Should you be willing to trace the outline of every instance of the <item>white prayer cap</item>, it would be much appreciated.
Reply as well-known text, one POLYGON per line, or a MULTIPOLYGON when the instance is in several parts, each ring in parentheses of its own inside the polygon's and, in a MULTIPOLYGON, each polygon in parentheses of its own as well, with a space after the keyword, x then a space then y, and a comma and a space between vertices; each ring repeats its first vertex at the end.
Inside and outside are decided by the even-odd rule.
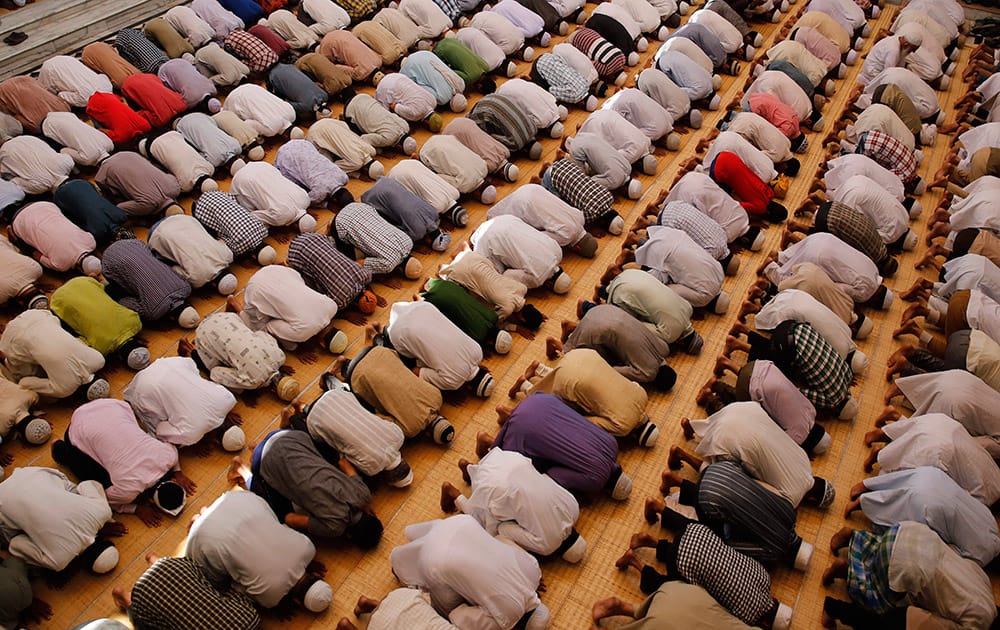
POLYGON ((258 263, 264 266, 272 264, 276 257, 276 252, 272 246, 266 244, 258 253, 257 257, 258 263))
POLYGON ((289 376, 284 376, 279 381, 276 388, 278 396, 281 400, 290 401, 300 392, 300 386, 297 380, 289 376))
POLYGON ((238 282, 234 274, 228 273, 221 278, 217 284, 217 289, 221 295, 229 295, 236 291, 238 284, 238 282))
POLYGON ((657 426, 647 420, 644 424, 638 439, 640 446, 648 448, 652 448, 658 439, 659 431, 657 426))
POLYGON ((260 145, 252 147, 247 154, 250 159, 254 161, 258 161, 263 160, 266 155, 265 150, 260 145))
POLYGON ((549 610, 543 603, 539 603, 538 607, 533 611, 525 626, 525 630, 543 630, 548 627, 550 616, 549 610))
POLYGON ((620 471, 619 475, 612 492, 612 498, 621 502, 630 496, 632 488, 632 481, 629 476, 624 473, 624 471, 620 471))
POLYGON ((902 248, 905 251, 912 251, 916 246, 918 242, 918 238, 915 232, 909 229, 903 243, 902 248))
POLYGON ((298 228, 301 234, 311 232, 315 229, 317 222, 315 218, 306 212, 298 221, 298 228))
POLYGON ((303 604, 309 612, 319 613, 327 609, 331 604, 333 597, 333 591, 330 585, 326 582, 322 580, 316 580, 307 591, 303 600, 303 604))
POLYGON ((33 418, 25 427, 24 432, 25 440, 29 443, 35 445, 43 444, 50 439, 52 432, 52 426, 46 421, 40 418, 33 418))
POLYGON ((828 451, 832 443, 832 436, 828 433, 824 433, 824 434, 812 450, 813 453, 817 455, 824 453, 828 451))
POLYGON ((805 571, 808 567, 812 557, 814 548, 812 544, 802 541, 794 559, 794 568, 799 571, 805 571))
POLYGON ((860 350, 855 350, 851 359, 851 369, 855 375, 859 375, 863 373, 867 367, 868 363, 867 355, 860 350))
POLYGON ((558 294, 563 294, 569 291, 572 281, 571 277, 565 271, 561 271, 554 281, 553 288, 554 292, 558 294))
POLYGON ((182 328, 189 329, 196 327, 200 321, 200 316, 194 307, 188 306, 183 309, 178 318, 178 323, 182 328))
POLYGON ((772 630, 788 630, 791 625, 793 610, 792 608, 784 604, 779 604, 779 606, 772 624, 772 630))
POLYGON ((557 107, 557 114, 560 121, 564 121, 568 115, 568 109, 564 105, 560 104, 557 107))
POLYGON ((99 554, 92 564, 91 569, 95 574, 104 574, 109 572, 117 566, 119 559, 119 554, 116 548, 112 545, 99 554))
POLYGON ((224 432, 221 440, 223 449, 229 452, 234 452, 242 450, 246 441, 246 437, 244 432, 239 426, 232 426, 224 432))
POLYGON ((620 235, 624 228, 624 219, 619 215, 614 217, 610 223, 608 228, 608 232, 613 235, 620 235))
POLYGON ((201 183, 200 188, 201 192, 209 192, 218 190, 218 183, 214 179, 208 178, 201 183))
POLYGON ((373 161, 369 166, 368 171, 368 175, 371 179, 376 180, 385 173, 384 165, 377 161, 373 161))
POLYGON ((512 337, 508 331, 500 330, 497 334, 494 346, 497 353, 502 354, 506 354, 511 350, 512 344, 512 337))
POLYGON ((301 139, 305 138, 305 132, 300 128, 296 126, 292 128, 289 134, 290 139, 301 139))
POLYGON ((127 365, 132 369, 137 371, 143 369, 149 365, 150 359, 150 355, 148 349, 144 347, 138 347, 130 351, 127 358, 127 365))
POLYGON ((937 126, 933 124, 922 125, 920 135, 921 145, 929 145, 933 144, 937 134, 937 126))
POLYGON ((721 291, 717 298, 714 310, 715 314, 722 314, 726 313, 729 307, 730 303, 730 295, 725 291, 721 291))
POLYGON ((465 96, 461 93, 457 93, 450 99, 450 107, 452 111, 457 113, 465 110, 467 106, 467 100, 465 96))
POLYGON ((451 442, 454 437, 454 427, 443 416, 439 416, 431 423, 432 434, 434 441, 439 444, 445 444, 451 442))
POLYGON ((838 416, 839 419, 844 420, 851 420, 856 416, 859 410, 859 406, 856 400, 852 396, 846 403, 838 416))
POLYGON ((412 256, 409 256, 404 266, 404 274, 407 279, 415 279, 419 277, 422 272, 422 264, 419 260, 412 256))
POLYGON ((102 272, 102 266, 100 261, 96 256, 88 255, 81 261, 81 267, 85 274, 95 276, 102 272))
POLYGON ((234 160, 230 166, 229 170, 232 177, 241 169, 247 164, 244 160, 238 158, 238 159, 234 160))
POLYGON ((576 539, 573 543, 562 555, 562 559, 571 563, 579 563, 583 558, 587 548, 587 544, 583 536, 580 535, 574 531, 576 539))
POLYGON ((872 332, 873 328, 873 322, 871 318, 865 317, 861 324, 859 325, 858 330, 855 336, 856 339, 864 339, 872 332))
POLYGON ((88 386, 86 394, 88 400, 94 400, 108 397, 110 393, 110 386, 107 380, 100 378, 101 379, 96 379, 88 386))

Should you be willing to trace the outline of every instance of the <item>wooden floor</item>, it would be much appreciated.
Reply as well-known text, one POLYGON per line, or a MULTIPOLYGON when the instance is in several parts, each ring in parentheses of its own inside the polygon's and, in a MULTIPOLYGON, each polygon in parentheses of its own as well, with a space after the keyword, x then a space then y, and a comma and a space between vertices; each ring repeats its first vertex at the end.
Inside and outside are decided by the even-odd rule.
MULTIPOLYGON (((332 627, 341 616, 349 616, 359 595, 380 597, 397 586, 387 559, 393 547, 404 542, 403 528, 410 523, 443 517, 438 502, 441 483, 448 480, 462 487, 457 464, 460 457, 473 458, 476 432, 496 430, 494 406, 508 402, 504 393, 532 360, 544 360, 544 338, 559 333, 560 320, 574 319, 577 299, 592 296, 597 280, 620 251, 622 237, 602 239, 597 258, 589 261, 568 253, 563 265, 575 282, 567 296, 534 290, 528 298, 549 318, 534 341, 517 337, 510 355, 486 359, 497 381, 496 392, 490 400, 446 396, 445 414, 456 425, 457 437, 449 449, 424 441, 407 444, 404 455, 414 469, 415 481, 408 489, 379 488, 374 505, 386 528, 382 544, 367 555, 348 547, 320 543, 318 558, 325 563, 336 596, 330 610, 318 617, 302 611, 288 623, 267 617, 266 627, 332 627)), ((638 575, 616 571, 613 564, 634 531, 657 533, 642 520, 643 498, 656 494, 670 445, 684 442, 678 423, 683 416, 704 417, 694 398, 708 378, 748 287, 755 281, 754 271, 769 251, 777 248, 782 227, 771 226, 763 252, 741 254, 742 272, 724 283, 734 300, 726 316, 709 315, 694 324, 707 341, 700 357, 680 355, 669 360, 681 377, 672 393, 650 395, 649 415, 660 425, 660 440, 651 451, 632 446, 622 451, 621 464, 634 481, 632 497, 621 504, 605 498, 583 506, 578 528, 589 543, 588 555, 579 566, 553 561, 542 566, 547 591, 541 596, 552 612, 552 629, 588 628, 593 601, 613 594, 639 602, 638 575)), ((829 421, 824 424, 833 437, 831 451, 814 461, 814 473, 834 481, 839 497, 825 513, 810 507, 799 508, 799 533, 817 549, 807 573, 779 570, 774 575, 774 595, 795 608, 793 628, 817 628, 825 594, 847 599, 842 584, 829 591, 820 586, 820 576, 829 559, 829 537, 846 523, 842 516, 849 488, 863 476, 861 463, 868 452, 861 440, 883 407, 885 360, 897 346, 891 336, 905 305, 898 300, 887 313, 872 313, 876 330, 859 346, 870 358, 869 370, 853 389, 862 409, 854 422, 829 421)), ((133 516, 119 516, 130 532, 116 542, 122 554, 118 568, 108 576, 77 575, 64 590, 54 591, 37 582, 37 595, 54 605, 55 615, 44 627, 67 628, 87 620, 116 614, 109 591, 116 585, 129 587, 145 568, 145 553, 178 554, 183 548, 189 517, 228 489, 224 473, 231 456, 218 450, 203 458, 182 452, 183 469, 199 486, 184 515, 158 528, 149 529, 133 516)), ((640 177, 647 189, 637 202, 621 199, 616 205, 630 227, 648 203, 674 182, 681 164, 693 155, 697 140, 713 129, 722 112, 706 112, 704 127, 684 134, 680 152, 657 151, 661 167, 654 177, 640 177)), ((243 400, 237 406, 251 443, 277 426, 281 403, 271 394, 264 394, 251 409, 243 400)), ((810 146, 784 203, 792 210, 801 203, 822 159, 824 134, 809 133, 810 146)), ((290 357, 309 401, 319 393, 317 379, 335 358, 320 351, 315 362, 303 353, 290 357)), ((174 355, 181 330, 143 332, 154 357, 174 355)), ((829 126, 839 118, 860 65, 853 66, 824 110, 829 126)), ((17 465, 54 465, 48 448, 32 449, 19 445, 11 448, 17 465)), ((926 152, 920 173, 926 178, 938 168, 953 138, 942 136, 926 152)), ((900 258, 900 271, 887 284, 898 291, 907 288, 919 274, 911 266, 920 253, 908 253, 900 258)), ((538 172, 543 161, 555 160, 558 141, 546 139, 542 162, 519 161, 522 184, 538 172)), ((401 289, 377 284, 376 290, 391 301, 410 299, 422 281, 403 281, 401 289)), ((486 208, 469 199, 470 227, 453 233, 453 249, 484 219, 486 208)), ((723 77, 722 102, 728 104, 743 87, 750 68, 745 63, 739 77, 723 77)), ((221 297, 201 291, 194 302, 203 316, 224 306, 221 297)), ((352 357, 363 344, 363 329, 342 321, 352 343, 346 354, 352 357)), ((54 404, 48 412, 59 436, 65 428, 70 410, 54 404)), ((114 395, 119 396, 132 374, 121 368, 111 375, 114 395)), ((425 273, 433 272, 447 254, 422 254, 425 273)), ((873 33, 890 24, 897 10, 890 6, 872 25, 873 33)), ((757 25, 770 47, 782 23, 757 25)), ((926 217, 937 204, 941 192, 936 190, 921 197, 926 217)), ((586 111, 572 110, 566 125, 569 133, 586 117, 586 111)), ((271 241, 282 251, 293 232, 287 230, 273 234, 271 241)), ((965 88, 958 84, 941 97, 946 109, 965 88)), ((651 60, 657 44, 653 42, 640 65, 630 70, 633 77, 651 60)), ((255 268, 234 266, 242 288, 255 268)), ((357 198, 371 183, 353 179, 349 186, 357 198)), ((782 20, 793 22, 806 3, 800 0, 782 20)), ((386 323, 389 309, 379 309, 370 319, 386 323)), ((518 184, 497 184, 502 197, 518 184)), ((332 214, 318 211, 320 226, 325 226, 332 214)), ((421 144, 430 134, 422 129, 414 133, 421 144)), ((863 517, 855 516, 847 524, 864 527, 863 517)), ((913 224, 922 236, 925 230, 922 218, 913 224)), ((969 53, 966 49, 958 66, 961 70, 969 53)), ((398 156, 383 159, 388 169, 398 156)))

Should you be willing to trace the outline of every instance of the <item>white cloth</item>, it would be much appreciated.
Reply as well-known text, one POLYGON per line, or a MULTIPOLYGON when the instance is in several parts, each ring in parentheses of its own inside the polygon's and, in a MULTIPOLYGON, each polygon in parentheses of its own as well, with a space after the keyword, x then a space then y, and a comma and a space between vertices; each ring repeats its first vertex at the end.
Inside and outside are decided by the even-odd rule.
POLYGON ((678 37, 670 38, 663 43, 654 55, 654 59, 658 61, 661 56, 670 51, 679 52, 703 69, 710 75, 714 73, 714 65, 711 59, 706 52, 702 49, 692 40, 686 37, 678 37))
POLYGON ((563 42, 553 46, 552 53, 558 56, 575 70, 587 81, 588 85, 593 85, 599 78, 599 74, 588 56, 571 44, 563 42))
MULTIPOLYGON (((924 119, 936 116, 940 109, 940 102, 934 89, 916 74, 909 69, 898 67, 889 67, 880 72, 868 82, 863 92, 869 98, 880 85, 887 84, 894 84, 902 90, 910 99, 913 103, 919 116, 924 119)), ((859 101, 859 105, 864 105, 864 101, 859 101)))
POLYGON ((40 125, 43 135, 64 146, 59 152, 72 158, 79 166, 94 166, 114 151, 114 144, 108 135, 92 126, 87 124, 74 114, 70 112, 50 112, 40 125))
POLYGON ((666 110, 671 119, 675 122, 688 114, 691 108, 691 102, 687 94, 663 72, 656 68, 647 68, 640 73, 636 80, 636 87, 652 98, 666 110))
POLYGON ((768 302, 763 307, 754 317, 754 326, 762 330, 773 330, 783 321, 808 322, 835 350, 840 357, 844 358, 857 349, 849 326, 832 311, 809 294, 797 289, 784 289, 768 302))
POLYGON ((754 81, 746 91, 741 104, 745 106, 748 101, 749 95, 757 93, 769 94, 791 107, 796 113, 800 121, 804 121, 810 118, 813 110, 813 103, 811 99, 793 79, 783 72, 775 70, 764 70, 754 81))
POLYGON ((905 191, 902 182, 897 175, 886 169, 867 156, 855 153, 841 156, 828 161, 824 181, 828 193, 833 195, 837 188, 854 175, 863 175, 875 181, 879 186, 901 202, 905 199, 905 191))
POLYGON ((620 4, 609 2, 602 2, 597 5, 591 15, 603 15, 611 18, 619 24, 626 30, 633 41, 637 40, 645 30, 632 16, 630 11, 620 4))
POLYGON ((320 40, 320 36, 313 30, 304 24, 292 13, 285 9, 280 9, 270 14, 267 18, 267 25, 293 48, 299 50, 308 48, 320 40))
POLYGON ((409 159, 399 161, 386 175, 399 182, 417 196, 423 199, 436 209, 439 214, 447 211, 456 204, 460 196, 459 190, 428 168, 420 160, 409 159))
POLYGON ((331 298, 308 287, 298 271, 281 265, 268 265, 257 271, 250 279, 244 292, 244 309, 240 317, 252 330, 265 330, 279 340, 296 343, 307 341, 325 328, 337 313, 337 305, 331 298))
POLYGON ((206 160, 179 132, 172 130, 158 136, 149 143, 148 148, 149 155, 161 164, 176 177, 181 186, 182 191, 191 192, 202 178, 210 177, 214 174, 215 166, 206 160))
POLYGON ((454 136, 444 134, 432 135, 420 148, 419 155, 420 161, 463 194, 471 193, 482 185, 489 172, 486 162, 477 154, 463 144, 454 136))
POLYGON ((532 227, 518 217, 507 215, 501 215, 483 222, 473 233, 469 239, 474 251, 489 259, 500 273, 524 284, 529 288, 536 288, 541 286, 554 275, 562 259, 562 248, 548 236, 532 227))
POLYGON ((447 519, 414 524, 407 527, 404 533, 410 542, 394 549, 389 556, 393 571, 401 583, 429 592, 435 608, 446 614, 457 627, 476 630, 512 628, 523 615, 541 605, 536 591, 541 575, 538 563, 531 555, 515 546, 506 544, 490 536, 471 515, 458 515, 447 519))
POLYGON ((491 207, 487 214, 487 220, 502 215, 514 215, 529 225, 551 237, 561 247, 572 246, 582 239, 585 233, 583 214, 543 187, 536 184, 524 184, 491 207))
POLYGON ((507 54, 481 30, 470 27, 466 27, 458 30, 456 34, 457 39, 478 56, 484 60, 491 71, 498 69, 507 60, 507 54))
POLYGON ((40 195, 53 191, 68 178, 74 167, 74 161, 72 157, 55 151, 40 138, 29 135, 22 135, 11 139, 0 145, 0 176, 20 186, 26 194, 40 195))
POLYGON ((718 38, 723 48, 727 54, 733 54, 740 50, 743 44, 742 35, 738 29, 719 13, 708 9, 699 9, 689 17, 688 22, 702 25, 718 38))
POLYGON ((835 20, 846 30, 851 33, 865 25, 867 21, 864 12, 861 7, 856 4, 851 0, 811 0, 807 8, 808 11, 819 11, 831 16, 835 20))
POLYGON ((987 448, 994 447, 990 452, 996 454, 995 446, 1000 439, 1000 424, 995 413, 1000 403, 1000 394, 970 372, 959 369, 897 378, 896 384, 915 409, 914 414, 943 413, 962 424, 968 432, 987 448))
POLYGON ((768 155, 756 147, 748 140, 740 134, 728 130, 720 133, 712 143, 699 168, 703 172, 707 171, 708 167, 721 152, 730 152, 736 154, 742 161, 761 181, 766 183, 772 181, 778 176, 772 160, 768 155))
POLYGON ((331 31, 347 28, 351 23, 351 18, 344 8, 331 0, 302 0, 301 6, 314 21, 311 27, 316 34, 321 37, 331 31))
POLYGON ((234 89, 226 96, 223 107, 225 111, 231 111, 255 127, 259 135, 271 137, 281 134, 295 123, 296 117, 295 111, 291 104, 256 84, 248 83, 239 86, 234 89))
POLYGON ((742 206, 716 184, 707 174, 692 171, 686 174, 671 187, 665 202, 684 201, 692 205, 721 225, 725 231, 730 243, 749 231, 749 218, 742 206))
POLYGON ((19 467, 0 484, 0 531, 9 542, 11 555, 22 559, 30 564, 54 571, 60 571, 94 542, 101 527, 112 518, 111 508, 103 496, 81 495, 77 487, 61 472, 52 468, 19 467))
POLYGON ((410 302, 396 302, 391 306, 388 333, 392 345, 399 353, 416 359, 420 378, 443 390, 456 390, 475 377, 483 357, 482 348, 446 317, 431 303, 424 301, 410 302))
POLYGON ((507 97, 519 107, 522 113, 528 117, 537 129, 545 129, 559 121, 559 112, 556 99, 553 95, 537 84, 523 79, 515 78, 504 82, 497 90, 497 94, 507 97))
POLYGON ((458 630, 458 628, 440 616, 434 608, 429 594, 416 588, 400 587, 387 594, 381 601, 377 609, 372 612, 367 626, 368 630, 412 630, 416 628, 423 630, 458 630))
POLYGON ((172 263, 171 268, 196 288, 200 288, 215 279, 220 272, 228 267, 234 260, 233 252, 224 242, 211 236, 197 219, 189 215, 174 215, 165 218, 157 224, 148 239, 150 248, 159 255, 172 263))
MULTIPOLYGON (((738 134, 748 141, 774 163, 784 162, 793 158, 791 147, 791 140, 766 119, 753 112, 739 112, 728 122, 727 131, 738 134)), ((710 162, 706 158, 703 163, 710 162)))
POLYGON ((967 254, 944 263, 943 269, 945 283, 935 283, 934 293, 947 300, 953 295, 955 291, 966 289, 978 289, 995 301, 1000 301, 1000 268, 987 258, 976 254, 967 254))
POLYGON ((488 11, 481 11, 474 14, 468 26, 481 31, 503 50, 506 55, 510 56, 521 50, 525 44, 525 37, 521 30, 508 19, 499 13, 488 11))
POLYGON ((75 108, 85 108, 90 97, 97 92, 113 93, 113 87, 110 80, 106 75, 96 73, 77 58, 65 55, 57 55, 47 59, 42 65, 39 71, 38 80, 46 89, 55 94, 75 108))
POLYGON ((457 503, 462 512, 473 516, 489 534, 502 536, 513 541, 526 551, 543 556, 553 554, 571 533, 579 515, 579 506, 572 494, 535 468, 530 459, 519 453, 494 448, 476 464, 469 465, 468 472, 473 490, 470 497, 459 496, 457 503))
POLYGON ((854 249, 832 234, 826 233, 818 233, 809 235, 800 241, 779 252, 776 277, 771 280, 778 283, 791 275, 795 265, 808 262, 815 264, 824 270, 836 284, 842 287, 852 298, 855 302, 865 302, 872 297, 882 283, 882 279, 875 264, 864 254, 854 249))
POLYGON ((136 374, 123 393, 123 399, 131 405, 137 417, 149 432, 161 440, 179 446, 188 446, 197 443, 209 432, 221 426, 227 414, 232 411, 236 403, 234 395, 226 388, 202 377, 195 362, 189 357, 161 357, 136 374))
POLYGON ((705 420, 692 421, 692 427, 700 438, 696 451, 698 455, 711 461, 737 461, 750 476, 769 485, 797 507, 814 484, 811 465, 806 452, 784 432, 756 402, 738 402, 728 405, 705 420))
POLYGON ((315 547, 308 537, 282 524, 264 499, 249 491, 234 490, 225 493, 213 502, 191 526, 183 555, 199 563, 209 578, 218 583, 232 580, 236 588, 244 592, 263 608, 273 608, 281 600, 305 573, 306 568, 315 556, 315 547))
POLYGON ((893 243, 909 231, 909 214, 905 207, 890 193, 881 187, 873 180, 861 174, 850 177, 831 193, 831 200, 843 203, 867 215, 873 222, 884 243, 888 244, 893 243))
POLYGON ((652 275, 671 288, 695 307, 707 306, 721 291, 724 278, 724 271, 720 263, 707 252, 686 233, 678 229, 660 226, 650 226, 647 230, 648 240, 636 249, 636 262, 640 265, 649 268, 652 275))
POLYGON ((970 297, 966 312, 966 318, 971 328, 983 332, 994 341, 1000 343, 1000 303, 988 296, 978 289, 971 289, 970 297))
POLYGON ((593 133, 602 137, 624 155, 633 164, 652 152, 652 145, 648 136, 640 129, 630 122, 618 112, 610 109, 600 109, 591 113, 579 127, 579 131, 593 133))
POLYGON ((171 25, 197 49, 202 47, 212 41, 215 37, 215 32, 211 25, 201 18, 190 7, 181 5, 169 9, 163 16, 171 25))
POLYGON ((342 454, 363 474, 370 477, 397 467, 402 461, 400 452, 405 436, 398 425, 380 418, 363 407, 354 394, 347 390, 332 390, 323 393, 309 408, 306 423, 309 434, 316 440, 326 443, 342 454))
POLYGON ((652 141, 656 141, 673 131, 674 120, 670 113, 655 100, 637 88, 628 88, 617 92, 602 103, 601 109, 611 109, 617 112, 635 127, 639 129, 652 141))
POLYGON ((419 39, 434 39, 440 36, 452 27, 452 22, 440 7, 431 0, 400 0, 398 9, 418 26, 419 39))
POLYGON ((320 149, 329 153, 335 164, 347 173, 353 173, 359 171, 373 160, 378 150, 353 131, 345 121, 331 118, 324 118, 311 125, 306 135, 306 139, 313 143, 320 149))
POLYGON ((766 51, 768 61, 783 60, 790 62, 807 76, 814 87, 818 87, 830 70, 825 62, 810 52, 806 46, 795 40, 788 39, 779 42, 766 51))
POLYGON ((883 431, 892 441, 879 451, 878 458, 881 474, 924 466, 933 466, 945 472, 959 485, 986 506, 990 506, 1000 498, 1000 469, 989 454, 967 431, 961 424, 942 413, 931 413, 902 419, 884 426, 883 431))
POLYGON ((995 234, 1000 233, 1000 217, 997 212, 996 205, 997 196, 995 190, 982 190, 971 193, 964 198, 956 197, 950 205, 948 223, 950 227, 950 232, 945 243, 945 248, 951 248, 958 233, 962 230, 968 228, 976 228, 985 229, 995 234))
POLYGON ((876 78, 884 69, 900 66, 902 61, 901 54, 901 48, 898 36, 888 36, 876 42, 867 54, 860 73, 857 78, 857 82, 866 85, 876 78))
POLYGON ((261 161, 248 163, 233 176, 230 191, 241 205, 245 207, 264 223, 270 226, 282 226, 294 224, 305 215, 310 204, 308 193, 298 185, 286 178, 270 163, 261 161))

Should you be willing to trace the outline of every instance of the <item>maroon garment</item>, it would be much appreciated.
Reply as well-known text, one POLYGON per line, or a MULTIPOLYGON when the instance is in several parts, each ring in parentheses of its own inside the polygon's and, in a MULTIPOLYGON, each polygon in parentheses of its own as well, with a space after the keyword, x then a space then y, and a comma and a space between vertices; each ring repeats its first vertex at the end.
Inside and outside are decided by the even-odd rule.
POLYGON ((180 94, 166 87, 156 75, 143 73, 130 76, 123 81, 122 90, 123 94, 132 102, 138 106, 139 114, 147 120, 153 128, 167 126, 174 117, 186 111, 187 107, 186 103, 180 94))
POLYGON ((88 101, 86 111, 102 128, 115 144, 127 143, 149 132, 151 128, 149 121, 124 103, 119 96, 109 93, 95 92, 88 101))
POLYGON ((270 28, 266 26, 257 24, 248 29, 248 32, 264 42, 280 58, 285 56, 291 49, 290 45, 270 28))

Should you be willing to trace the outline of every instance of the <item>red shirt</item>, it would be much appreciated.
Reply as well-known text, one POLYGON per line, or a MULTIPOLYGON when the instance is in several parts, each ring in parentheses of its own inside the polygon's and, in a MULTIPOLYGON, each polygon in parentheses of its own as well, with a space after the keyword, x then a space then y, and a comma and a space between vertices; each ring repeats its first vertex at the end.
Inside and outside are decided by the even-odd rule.
POLYGON ((88 101, 86 112, 104 129, 102 129, 112 140, 116 144, 126 143, 149 132, 151 128, 149 121, 140 115, 123 102, 119 96, 109 93, 95 92, 88 101))
POLYGON ((166 87, 158 77, 152 74, 143 73, 127 77, 122 84, 122 92, 129 100, 137 105, 141 116, 147 120, 152 127, 163 127, 169 124, 174 117, 186 111, 186 103, 180 94, 166 87))

